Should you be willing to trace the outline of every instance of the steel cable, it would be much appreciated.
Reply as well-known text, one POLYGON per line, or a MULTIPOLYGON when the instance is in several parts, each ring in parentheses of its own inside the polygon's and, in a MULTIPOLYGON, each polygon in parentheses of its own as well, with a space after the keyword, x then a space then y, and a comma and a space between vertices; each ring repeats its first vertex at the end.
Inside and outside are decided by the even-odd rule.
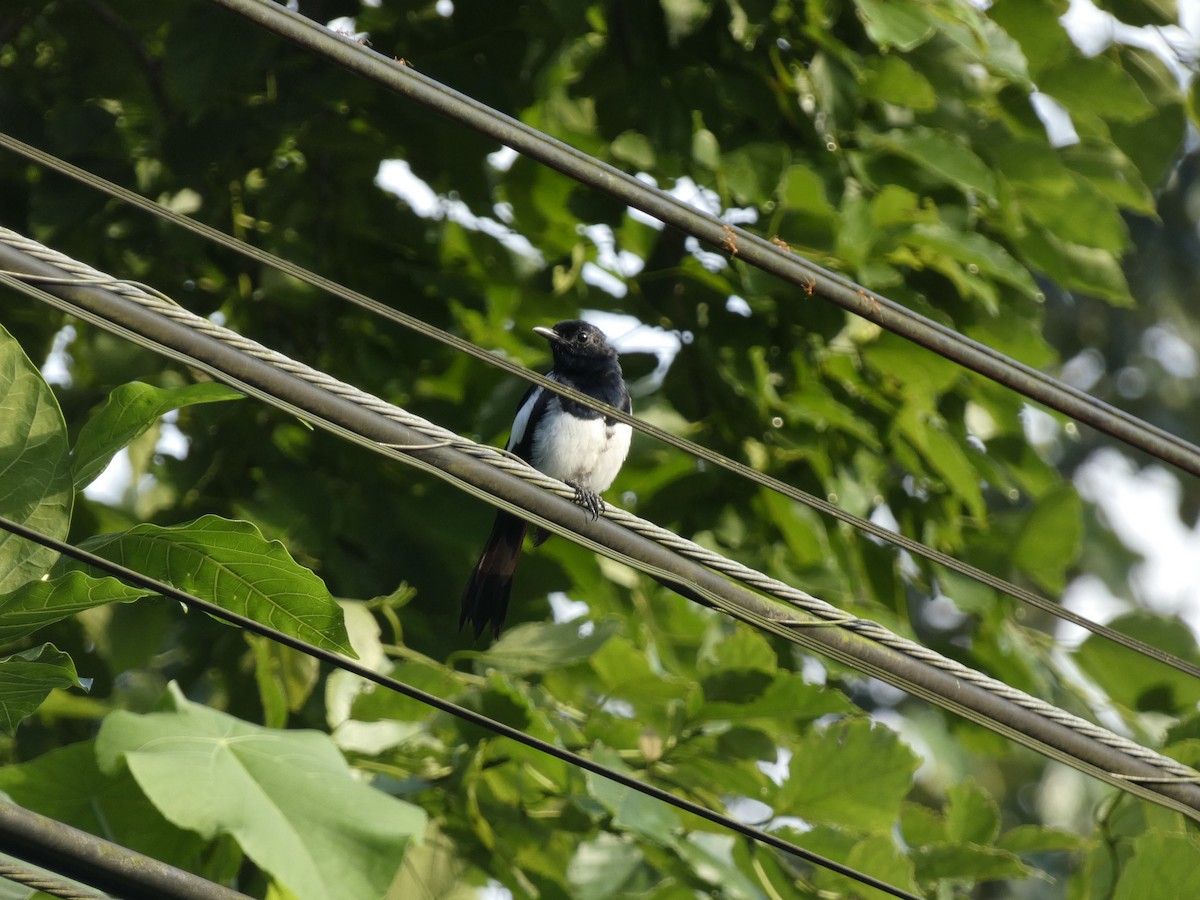
MULTIPOLYGON (((1200 819, 1200 791, 1192 790, 1199 774, 1186 766, 901 637, 873 622, 850 616, 819 599, 724 558, 637 517, 608 507, 599 523, 579 522, 578 508, 561 500, 570 515, 551 519, 551 504, 525 498, 515 502, 493 483, 483 487, 458 465, 443 461, 457 452, 565 498, 574 491, 498 450, 476 444, 224 329, 171 303, 45 249, 43 255, 67 260, 72 268, 63 281, 102 280, 120 289, 122 298, 151 316, 122 313, 117 324, 92 310, 103 292, 61 287, 59 292, 78 299, 56 297, 1 275, 0 279, 61 307, 83 312, 86 317, 151 346, 172 348, 180 339, 144 336, 162 319, 237 351, 234 360, 249 357, 265 364, 268 371, 282 371, 328 394, 403 426, 404 440, 392 442, 365 434, 329 418, 331 412, 298 405, 279 396, 286 388, 282 381, 267 391, 205 359, 211 353, 170 349, 170 354, 212 372, 225 381, 358 442, 406 460, 508 510, 665 581, 693 600, 714 606, 952 710, 1028 746, 1138 794, 1200 819), (786 602, 782 608, 750 594, 738 593, 730 582, 700 576, 700 571, 670 561, 676 554, 741 580, 786 602), (626 526, 616 531, 644 535, 650 544, 624 545, 603 529, 608 520, 626 526), (646 547, 668 547, 671 552, 661 564, 648 559, 646 547), (1100 745, 1116 752, 1116 758, 1096 750, 1100 745), (870 647, 896 652, 896 658, 870 647)), ((24 269, 37 276, 63 275, 63 269, 36 260, 24 269)), ((10 243, 0 244, 0 261, 16 262, 10 243)))
POLYGON ((844 510, 830 502, 684 438, 618 410, 598 403, 595 399, 557 383, 510 360, 487 351, 470 342, 304 268, 191 219, 0 132, 0 146, 218 244, 278 270, 460 352, 605 413, 666 444, 792 499, 887 543, 997 590, 1019 601, 1199 679, 1200 666, 1065 608, 1056 602, 920 542, 844 510))

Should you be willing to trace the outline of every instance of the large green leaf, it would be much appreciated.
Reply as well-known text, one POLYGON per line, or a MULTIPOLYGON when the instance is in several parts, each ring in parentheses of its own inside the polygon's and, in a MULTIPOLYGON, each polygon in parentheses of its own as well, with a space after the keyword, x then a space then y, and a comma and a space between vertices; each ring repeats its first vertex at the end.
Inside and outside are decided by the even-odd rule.
POLYGON ((74 664, 69 655, 60 651, 51 644, 43 645, 0 659, 0 728, 11 734, 22 720, 32 714, 54 688, 85 687, 78 677, 74 664))
POLYGON ((281 543, 266 540, 253 524, 207 515, 192 522, 170 527, 142 524, 122 533, 102 536, 83 542, 82 546, 92 552, 244 616, 315 645, 354 656, 345 629, 342 611, 321 580, 310 570, 295 562, 281 543))
POLYGON ((356 778, 329 736, 313 731, 278 731, 253 725, 189 701, 172 685, 173 712, 140 715, 117 710, 105 719, 96 742, 97 758, 103 771, 115 774, 123 763, 157 809, 176 826, 192 830, 210 839, 222 834, 232 834, 247 855, 302 900, 374 900, 384 894, 401 861, 407 843, 422 836, 426 815, 419 809, 372 788, 356 778))
MULTIPOLYGON (((73 497, 66 426, 53 392, 13 337, 0 326, 0 514, 55 538, 64 539, 69 528, 73 497)), ((0 531, 0 592, 10 590, 46 571, 58 553, 0 531)))
POLYGON ((147 591, 127 585, 112 577, 94 577, 81 571, 71 571, 46 579, 29 582, 14 591, 0 597, 0 644, 13 642, 47 625, 84 610, 114 602, 131 602, 149 595, 147 591))
POLYGON ((199 383, 177 388, 162 389, 139 382, 131 382, 114 389, 105 402, 84 425, 79 434, 73 453, 73 476, 76 489, 82 489, 99 475, 117 452, 146 431, 165 413, 188 405, 243 398, 241 392, 217 383, 199 383))
POLYGON ((920 759, 890 729, 863 719, 847 719, 808 733, 794 742, 788 778, 781 789, 776 812, 780 815, 795 815, 810 821, 834 823, 842 827, 870 831, 884 831, 896 824, 901 802, 909 790, 920 759))

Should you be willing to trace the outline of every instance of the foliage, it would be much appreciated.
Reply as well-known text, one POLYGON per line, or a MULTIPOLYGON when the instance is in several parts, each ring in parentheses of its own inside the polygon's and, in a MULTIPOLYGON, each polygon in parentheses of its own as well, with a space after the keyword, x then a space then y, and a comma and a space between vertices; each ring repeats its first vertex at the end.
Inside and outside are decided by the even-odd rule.
MULTIPOLYGON (((509 629, 494 646, 470 648, 454 628, 454 603, 491 513, 450 489, 243 399, 184 368, 13 295, 0 315, 0 512, 300 637, 357 655, 367 665, 716 808, 731 807, 806 846, 918 893, 1030 897, 1184 896, 1200 845, 1180 815, 1120 797, 835 664, 806 658, 561 540, 522 560, 509 629), (109 503, 82 491, 119 451, 133 472, 125 497, 109 503), (549 623, 545 596, 556 591, 587 604, 586 620, 549 623), (189 448, 181 459, 161 451, 161 416, 172 408, 189 448), (38 371, 57 337, 70 363, 51 389, 38 371)), ((21 2, 0 14, 0 119, 16 136, 532 367, 547 362, 527 329, 594 308, 676 334, 683 346, 657 390, 646 356, 625 355, 639 415, 989 570, 1053 594, 1086 565, 1122 592, 1129 560, 1055 463, 1077 463, 1083 444, 1053 458, 1029 443, 1016 395, 673 233, 531 161, 490 162, 495 146, 206 4, 21 2), (402 158, 440 197, 426 216, 374 184, 381 160, 402 158)), ((1060 0, 996 0, 985 12, 966 0, 691 0, 435 4, 304 3, 314 18, 353 14, 375 48, 615 165, 676 189, 823 264, 1032 365, 1051 368, 1086 342, 1083 322, 1161 308, 1163 291, 1138 262, 1162 254, 1158 214, 1178 213, 1184 128, 1197 109, 1158 56, 1124 44, 1085 57, 1062 29, 1060 0), (1034 107, 1034 89, 1066 110, 1079 141, 1052 142, 1034 107)), ((358 680, 0 535, 0 706, 10 733, 0 788, 16 801, 260 896, 453 896, 493 879, 521 897, 870 896, 864 889, 358 680), (212 763, 181 780, 190 747, 212 763)), ((1085 716, 1099 693, 1136 736, 1195 763, 1200 732, 1195 684, 1091 638, 1065 667, 1041 626, 1007 599, 824 522, 812 511, 638 440, 610 500, 1085 716)), ((340 307, 308 288, 11 158, 0 167, 3 222, 110 273, 147 282, 195 310, 460 432, 500 442, 522 387, 421 337, 340 307)), ((1181 623, 1141 611, 1119 625, 1188 659, 1200 656, 1181 623)), ((1174 21, 1168 0, 1116 0, 1103 6, 1134 25, 1174 21)))

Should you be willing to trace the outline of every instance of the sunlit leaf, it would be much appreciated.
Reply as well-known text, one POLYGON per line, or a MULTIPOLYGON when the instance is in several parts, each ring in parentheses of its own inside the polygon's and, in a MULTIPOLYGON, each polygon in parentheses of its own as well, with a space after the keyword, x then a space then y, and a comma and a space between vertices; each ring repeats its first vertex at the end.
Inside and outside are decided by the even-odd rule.
POLYGON ((103 405, 98 408, 81 429, 72 456, 74 485, 79 491, 100 475, 116 453, 146 431, 165 413, 189 405, 242 398, 242 394, 234 389, 212 382, 199 383, 177 388, 164 389, 133 381, 114 389, 103 405))
POLYGON ((170 527, 142 524, 120 534, 100 536, 82 543, 85 549, 244 616, 324 648, 354 655, 346 634, 341 610, 317 575, 295 562, 279 541, 267 541, 254 525, 208 515, 189 523, 170 527))
MULTIPOLYGON (((53 393, 15 339, 0 326, 0 514, 54 538, 65 539, 70 521, 73 496, 65 421, 53 393)), ((10 590, 43 573, 56 558, 57 552, 0 531, 0 592, 10 590)))

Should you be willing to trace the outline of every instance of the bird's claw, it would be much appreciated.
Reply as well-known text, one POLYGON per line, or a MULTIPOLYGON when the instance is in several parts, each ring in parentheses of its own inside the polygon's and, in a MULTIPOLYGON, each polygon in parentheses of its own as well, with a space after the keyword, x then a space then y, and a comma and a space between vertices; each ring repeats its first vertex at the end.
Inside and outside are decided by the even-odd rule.
POLYGON ((575 490, 574 502, 581 506, 591 514, 591 520, 596 521, 604 508, 604 502, 596 492, 572 483, 575 490))

